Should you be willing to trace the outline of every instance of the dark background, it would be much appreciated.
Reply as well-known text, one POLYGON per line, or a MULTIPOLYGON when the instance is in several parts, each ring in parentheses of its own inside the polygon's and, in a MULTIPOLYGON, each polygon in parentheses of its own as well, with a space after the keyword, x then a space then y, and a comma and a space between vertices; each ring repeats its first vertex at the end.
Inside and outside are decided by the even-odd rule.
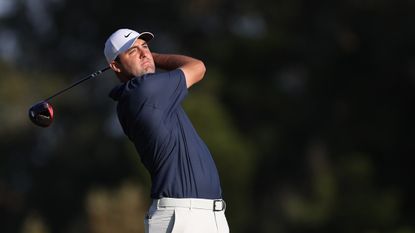
POLYGON ((118 82, 111 71, 95 80, 91 80, 51 101, 55 111, 55 122, 47 129, 38 128, 28 120, 27 111, 30 106, 88 74, 106 66, 103 49, 106 38, 118 28, 130 28, 139 31, 152 31, 156 36, 149 46, 154 52, 186 54, 203 60, 208 68, 205 79, 191 89, 184 106, 198 131, 211 150, 220 172, 231 232, 291 233, 316 232, 415 233, 414 173, 412 158, 415 152, 414 110, 415 60, 415 1, 358 0, 330 1, 281 0, 239 1, 198 0, 190 1, 156 1, 0 0, 0 232, 49 233, 94 232, 143 232, 143 217, 149 203, 149 178, 132 145, 123 134, 115 114, 115 104, 107 94, 118 82))

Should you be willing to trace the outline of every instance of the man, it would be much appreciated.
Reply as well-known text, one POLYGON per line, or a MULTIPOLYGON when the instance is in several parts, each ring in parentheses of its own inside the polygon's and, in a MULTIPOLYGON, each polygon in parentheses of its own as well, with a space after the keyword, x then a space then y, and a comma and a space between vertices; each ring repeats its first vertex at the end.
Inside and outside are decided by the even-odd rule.
POLYGON ((104 54, 110 66, 122 84, 111 91, 110 95, 117 103, 117 113, 124 132, 134 144, 140 156, 142 162, 149 172, 152 180, 151 197, 153 201, 145 219, 145 232, 152 233, 170 232, 179 233, 198 233, 229 232, 228 225, 224 214, 225 208, 217 169, 208 148, 196 132, 180 104, 187 94, 188 89, 203 78, 205 73, 205 67, 202 61, 186 56, 151 53, 147 43, 154 37, 152 33, 148 32, 139 33, 129 29, 119 29, 110 36, 105 44, 104 54), (166 71, 156 73, 156 67, 166 71))

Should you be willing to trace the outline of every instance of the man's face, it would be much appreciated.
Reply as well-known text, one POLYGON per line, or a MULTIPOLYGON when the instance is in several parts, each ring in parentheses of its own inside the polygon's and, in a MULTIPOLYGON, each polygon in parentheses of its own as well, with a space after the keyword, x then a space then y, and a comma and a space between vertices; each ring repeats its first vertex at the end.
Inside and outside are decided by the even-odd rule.
POLYGON ((121 75, 128 78, 137 77, 146 74, 155 72, 155 64, 151 53, 146 41, 141 39, 137 39, 131 48, 124 52, 119 55, 119 67, 121 75))

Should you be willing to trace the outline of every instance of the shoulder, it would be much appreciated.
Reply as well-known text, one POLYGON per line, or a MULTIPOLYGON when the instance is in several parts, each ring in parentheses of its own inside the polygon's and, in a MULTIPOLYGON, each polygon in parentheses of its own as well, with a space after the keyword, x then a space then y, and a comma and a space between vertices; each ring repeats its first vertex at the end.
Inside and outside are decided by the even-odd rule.
POLYGON ((128 88, 129 87, 133 88, 137 87, 150 84, 156 82, 160 79, 175 78, 179 78, 184 77, 184 72, 180 69, 174 69, 176 70, 169 71, 146 74, 142 76, 133 78, 126 83, 128 88))
POLYGON ((179 90, 186 89, 186 82, 184 74, 181 69, 176 69, 171 71, 148 74, 138 77, 132 79, 122 85, 122 99, 128 99, 132 98, 136 100, 141 99, 151 99, 157 96, 170 96, 172 92, 178 91, 179 90))
POLYGON ((185 81, 185 77, 183 71, 180 69, 175 69, 175 70, 150 74, 147 74, 138 78, 135 78, 131 80, 129 85, 132 87, 137 87, 141 89, 146 89, 150 91, 153 90, 157 90, 160 88, 164 88, 167 86, 174 85, 174 83, 178 83, 183 82, 185 81))
POLYGON ((184 74, 180 69, 176 69, 171 71, 148 74, 138 77, 133 78, 124 84, 123 87, 125 93, 133 93, 139 91, 140 93, 144 93, 154 91, 167 84, 167 83, 176 79, 184 78, 184 74))
POLYGON ((141 77, 141 81, 143 82, 147 82, 147 81, 151 82, 153 80, 169 78, 179 78, 184 77, 184 74, 182 70, 180 69, 176 69, 170 71, 160 72, 149 74, 147 74, 141 77))

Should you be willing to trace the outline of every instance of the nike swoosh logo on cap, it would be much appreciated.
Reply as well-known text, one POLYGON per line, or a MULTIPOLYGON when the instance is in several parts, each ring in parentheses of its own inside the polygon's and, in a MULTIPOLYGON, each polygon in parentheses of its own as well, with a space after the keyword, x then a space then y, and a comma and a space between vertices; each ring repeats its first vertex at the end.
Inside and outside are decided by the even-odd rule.
POLYGON ((126 37, 127 39, 132 32, 131 32, 126 35, 124 35, 125 39, 126 37))

